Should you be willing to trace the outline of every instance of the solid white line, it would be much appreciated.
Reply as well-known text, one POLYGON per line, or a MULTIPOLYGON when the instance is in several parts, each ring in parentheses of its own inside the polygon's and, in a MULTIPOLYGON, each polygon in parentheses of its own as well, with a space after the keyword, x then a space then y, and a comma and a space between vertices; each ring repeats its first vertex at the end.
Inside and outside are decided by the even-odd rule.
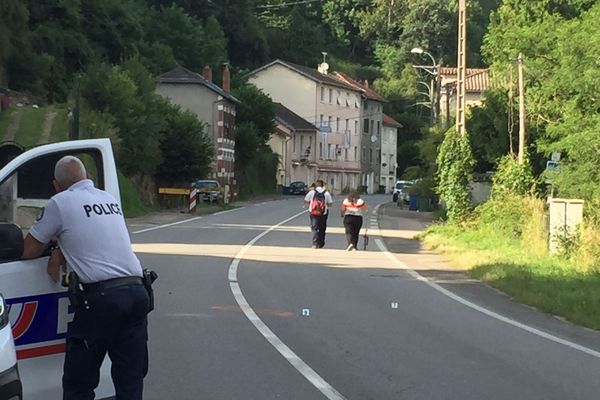
POLYGON ((487 309, 471 302, 457 295, 424 277, 414 270, 410 268, 388 251, 382 240, 377 238, 375 241, 380 250, 392 261, 407 272, 412 277, 426 284, 432 288, 452 299, 472 309, 482 313, 488 316, 531 333, 546 339, 582 352, 600 359, 600 352, 564 339, 558 337, 538 329, 519 322, 487 309))
POLYGON ((181 224, 188 222, 192 222, 203 218, 212 215, 221 215, 227 213, 243 209, 246 207, 240 207, 234 209, 218 212, 214 214, 209 214, 202 216, 195 217, 172 223, 161 225, 132 232, 132 234, 138 234, 165 228, 181 224))
POLYGON ((176 222, 157 226, 140 230, 132 232, 132 234, 136 234, 143 233, 156 230, 181 224, 188 222, 192 222, 199 219, 204 218, 201 216, 197 216, 199 217, 195 217, 176 222))
POLYGON ((319 375, 276 336, 258 316, 246 300, 237 281, 237 271, 240 262, 248 250, 261 238, 278 227, 306 213, 306 211, 302 211, 262 232, 247 243, 243 248, 239 250, 230 265, 228 276, 230 283, 230 288, 234 297, 244 314, 248 319, 268 342, 299 372, 326 397, 331 400, 345 400, 345 398, 319 375))

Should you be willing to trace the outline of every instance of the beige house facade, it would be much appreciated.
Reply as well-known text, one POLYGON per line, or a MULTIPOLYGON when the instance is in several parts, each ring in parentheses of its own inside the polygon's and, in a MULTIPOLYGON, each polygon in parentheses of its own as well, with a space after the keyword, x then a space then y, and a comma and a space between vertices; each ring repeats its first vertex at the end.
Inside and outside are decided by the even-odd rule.
MULTIPOLYGON (((315 179, 322 179, 333 193, 357 189, 361 184, 361 137, 360 133, 361 105, 361 91, 339 80, 325 72, 280 60, 276 60, 249 73, 249 81, 271 97, 274 102, 280 103, 299 117, 316 127, 318 131, 314 138, 314 145, 310 144, 311 136, 304 136, 309 142, 297 143, 297 150, 310 146, 313 159, 316 168, 315 179)), ((306 181, 309 185, 312 181, 307 169, 306 181)), ((290 180, 293 173, 291 169, 290 180)))
POLYGON ((207 130, 213 137, 215 152, 210 178, 218 180, 223 185, 235 186, 235 141, 234 137, 236 106, 240 101, 230 94, 230 80, 228 67, 223 68, 223 89, 212 82, 212 72, 209 67, 205 67, 202 75, 181 67, 177 67, 170 71, 159 76, 156 80, 156 93, 168 99, 171 103, 176 104, 196 115, 199 120, 206 126, 207 130))
MULTIPOLYGON (((449 67, 439 67, 438 72, 439 104, 440 114, 442 121, 447 120, 450 124, 454 122, 450 120, 456 115, 456 92, 457 68, 449 67)), ((480 106, 484 99, 484 92, 490 88, 489 69, 471 68, 466 68, 465 88, 466 94, 466 107, 480 106)))
POLYGON ((332 74, 341 81, 357 89, 361 92, 361 115, 360 119, 361 143, 360 153, 361 163, 361 184, 365 189, 367 193, 371 194, 379 191, 380 184, 385 186, 385 182, 381 177, 380 172, 380 168, 382 161, 382 135, 383 113, 383 104, 386 100, 381 96, 369 87, 368 81, 362 82, 355 80, 345 73, 335 72, 332 74))
POLYGON ((318 156, 314 150, 318 137, 318 128, 298 115, 280 103, 276 103, 276 115, 275 120, 276 126, 275 133, 273 134, 269 143, 274 152, 278 154, 280 159, 279 169, 277 179, 278 184, 284 187, 288 187, 292 182, 301 181, 309 185, 318 179, 318 156))

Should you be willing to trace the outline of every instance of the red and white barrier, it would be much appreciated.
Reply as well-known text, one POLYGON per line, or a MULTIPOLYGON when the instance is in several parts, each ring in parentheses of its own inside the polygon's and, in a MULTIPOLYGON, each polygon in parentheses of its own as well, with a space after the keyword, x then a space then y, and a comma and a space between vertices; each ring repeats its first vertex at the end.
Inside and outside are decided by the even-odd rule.
POLYGON ((197 200, 197 190, 195 187, 191 187, 189 197, 189 211, 190 213, 194 213, 196 212, 197 200))

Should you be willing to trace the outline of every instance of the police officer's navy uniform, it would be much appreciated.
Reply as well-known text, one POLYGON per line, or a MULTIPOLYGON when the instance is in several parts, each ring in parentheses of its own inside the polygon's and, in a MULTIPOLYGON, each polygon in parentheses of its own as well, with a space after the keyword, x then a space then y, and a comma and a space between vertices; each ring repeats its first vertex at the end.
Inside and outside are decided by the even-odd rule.
POLYGON ((132 251, 130 239, 119 203, 111 194, 95 188, 91 180, 86 179, 73 184, 69 189, 57 194, 50 199, 42 215, 31 228, 30 234, 41 243, 49 243, 55 236, 68 264, 83 284, 89 307, 76 307, 74 319, 68 326, 63 382, 64 399, 93 399, 95 390, 99 382, 99 369, 107 352, 112 362, 111 372, 116 392, 116 399, 142 399, 143 379, 148 369, 147 342, 147 315, 149 307, 149 296, 142 282, 143 271, 140 262, 132 251))

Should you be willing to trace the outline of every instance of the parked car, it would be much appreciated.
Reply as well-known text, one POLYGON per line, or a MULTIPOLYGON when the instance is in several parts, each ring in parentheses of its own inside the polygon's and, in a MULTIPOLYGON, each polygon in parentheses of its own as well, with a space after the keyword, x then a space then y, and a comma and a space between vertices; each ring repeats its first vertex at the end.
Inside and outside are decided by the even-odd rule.
POLYGON ((8 307, 0 293, 0 399, 22 399, 22 387, 18 370, 16 354, 12 332, 8 317, 8 307))
POLYGON ((295 181, 297 182, 292 182, 289 187, 289 194, 298 194, 303 195, 307 193, 308 192, 308 188, 306 184, 304 182, 300 181, 295 181))
POLYGON ((223 191, 218 181, 214 180, 198 180, 194 182, 194 186, 198 191, 198 198, 203 201, 211 203, 215 202, 218 203, 222 201, 223 197, 223 191))
POLYGON ((413 181, 401 180, 397 180, 393 193, 392 198, 393 201, 396 202, 402 201, 404 203, 409 203, 409 188, 413 185, 413 181))

